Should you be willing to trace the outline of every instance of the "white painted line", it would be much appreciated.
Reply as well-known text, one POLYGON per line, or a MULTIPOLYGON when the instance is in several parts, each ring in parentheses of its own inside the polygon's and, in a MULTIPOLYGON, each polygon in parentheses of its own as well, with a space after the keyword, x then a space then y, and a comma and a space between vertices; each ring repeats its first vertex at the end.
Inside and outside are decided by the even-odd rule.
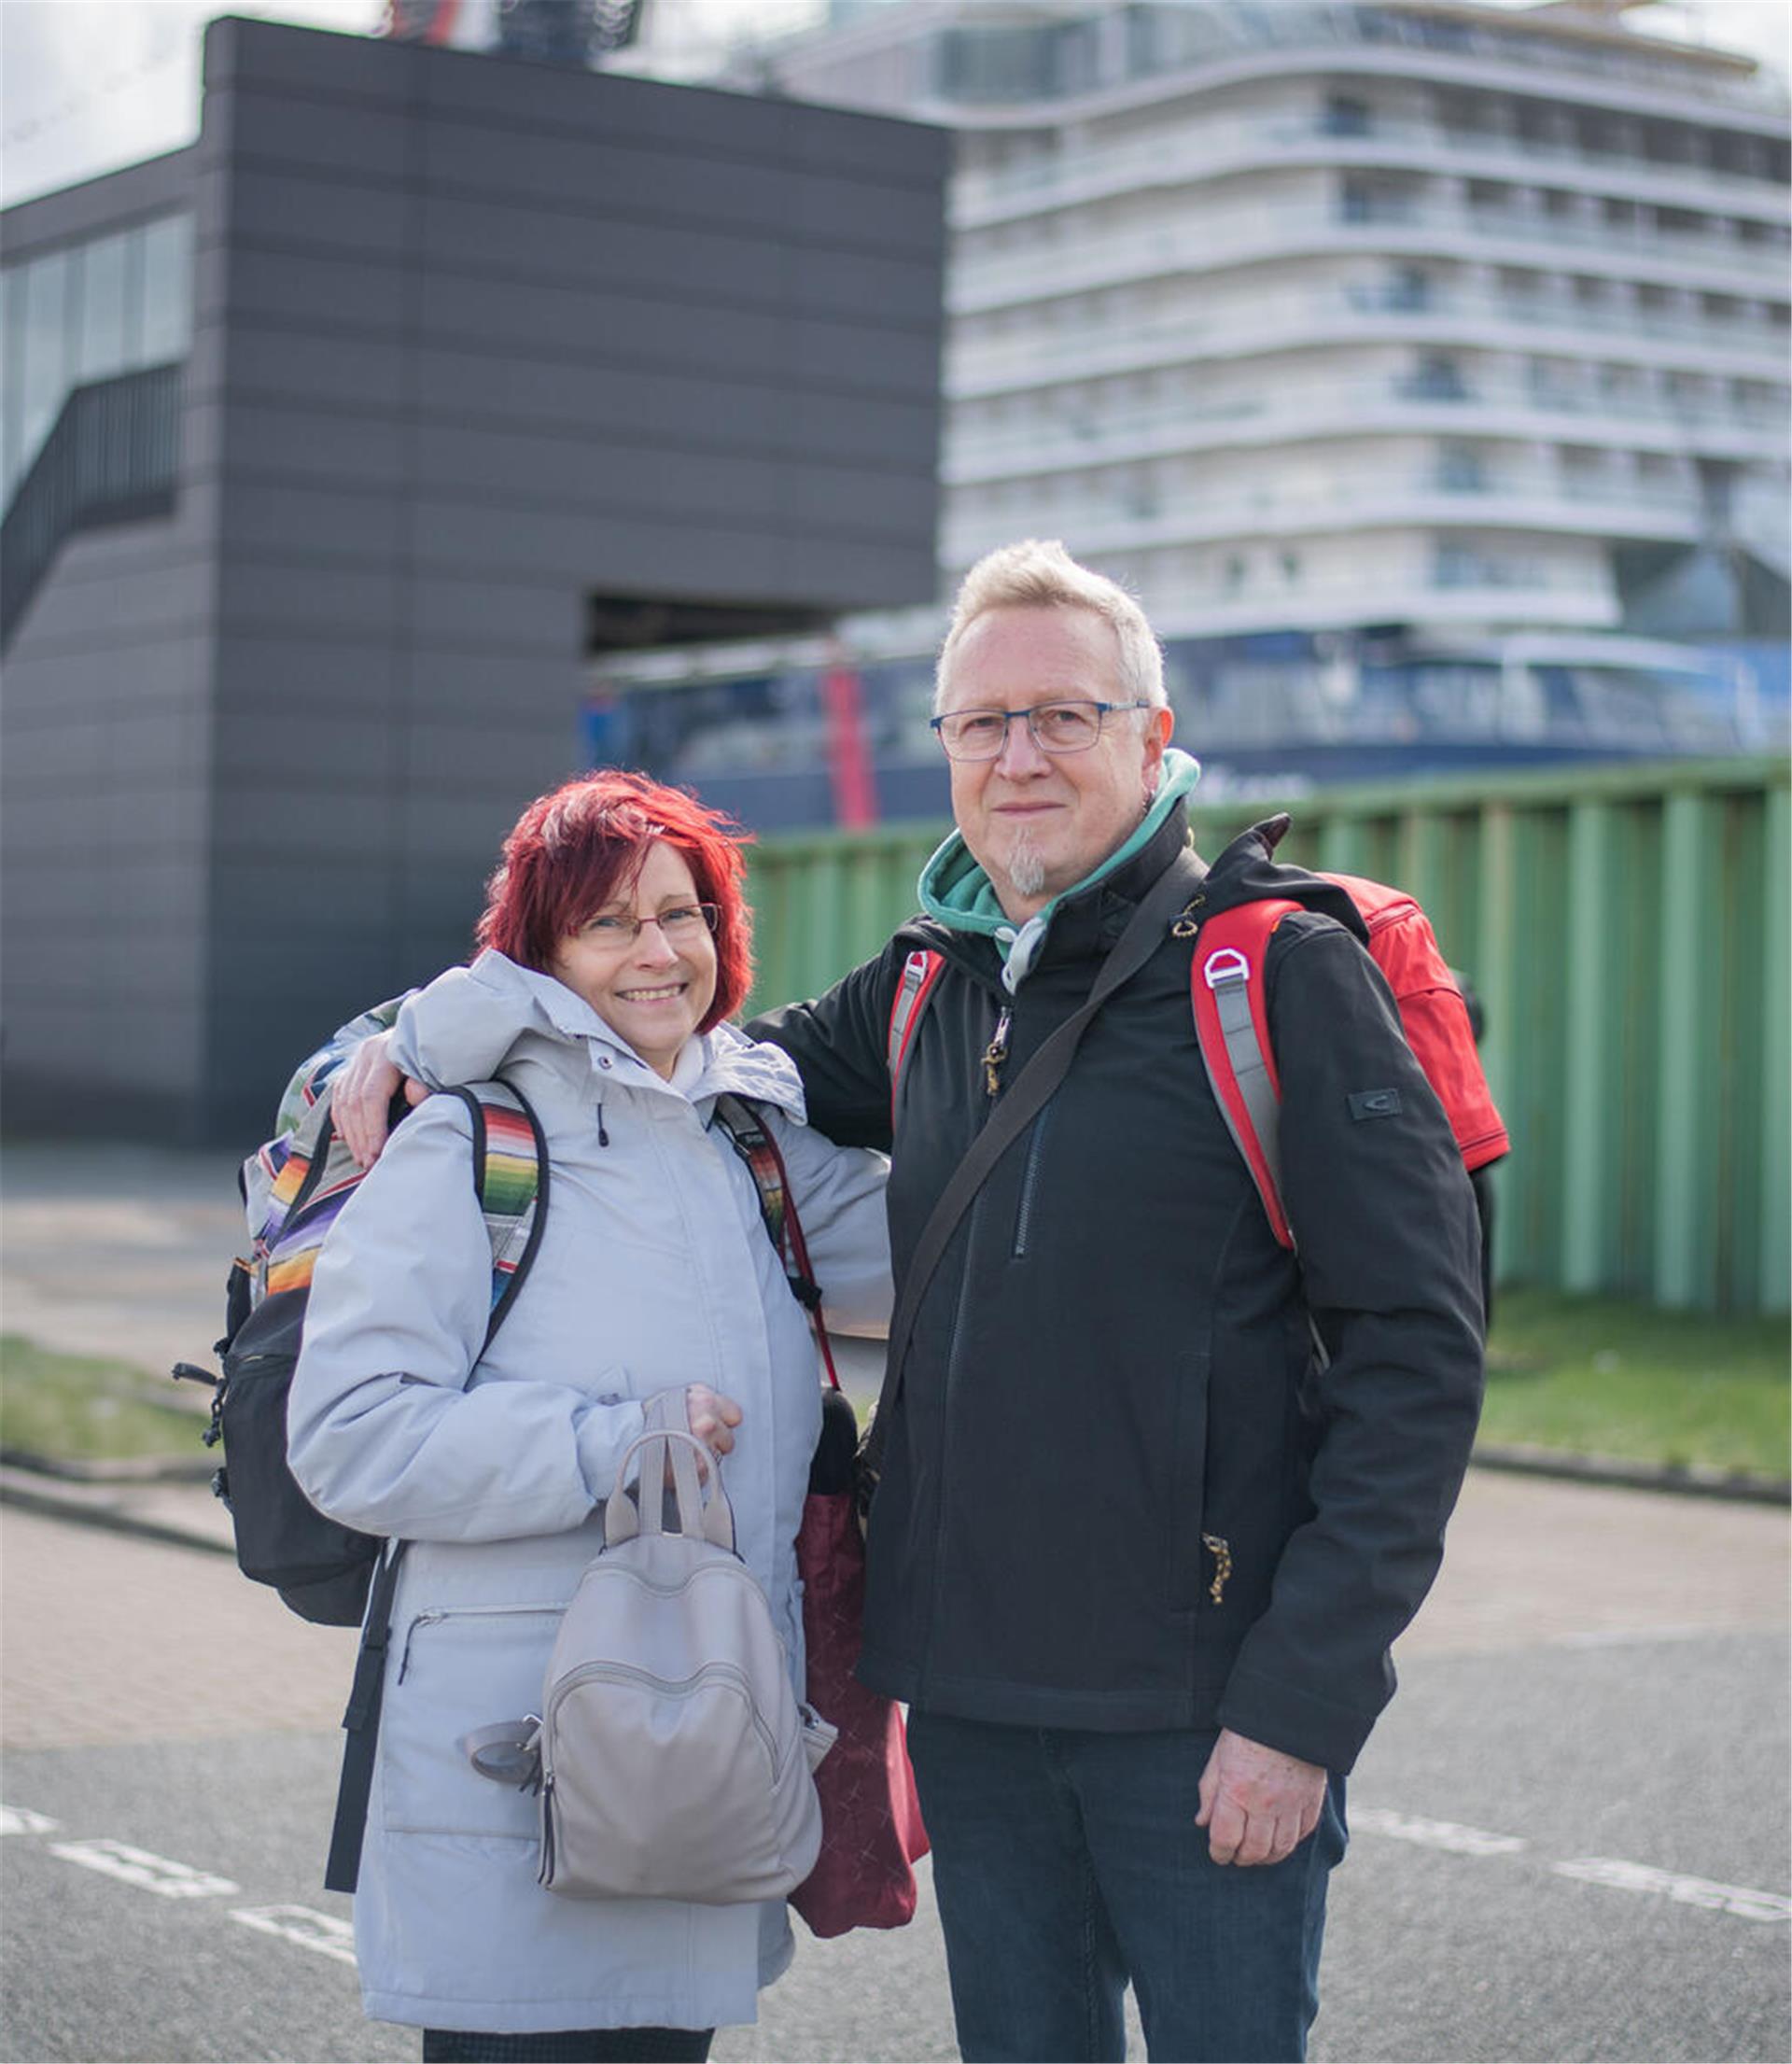
POLYGON ((38 1834, 53 1832, 60 1824, 52 1818, 29 1809, 0 1804, 0 1836, 10 1834, 38 1834))
POLYGON ((1449 1821, 1408 1816, 1387 1810, 1351 1804, 1346 1817, 1351 1832, 1368 1832, 1453 1853, 1480 1857, 1513 1853, 1526 1848, 1524 1838, 1473 1828, 1449 1821))
POLYGON ((1558 1862, 1551 1867, 1555 1874, 1642 1894, 1664 1895, 1671 1901, 1766 1923, 1792 1921, 1792 1900, 1778 1894, 1722 1884, 1622 1860, 1594 1858, 1558 1862))
POLYGON ((99 1839, 49 1845, 49 1854, 170 1898, 196 1898, 235 1893, 242 1889, 235 1882, 109 1839, 99 1839))
POLYGON ((231 1918, 251 1928, 354 1966, 357 1962, 351 1922, 301 1906, 288 1904, 255 1909, 232 1909, 231 1918))

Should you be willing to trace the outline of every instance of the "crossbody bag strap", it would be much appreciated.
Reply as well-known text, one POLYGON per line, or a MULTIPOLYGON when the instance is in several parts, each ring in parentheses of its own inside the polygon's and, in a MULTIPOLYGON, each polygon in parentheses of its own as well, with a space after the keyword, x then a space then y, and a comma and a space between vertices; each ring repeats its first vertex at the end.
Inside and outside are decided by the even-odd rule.
POLYGON ((1068 1072, 1084 1033, 1111 995, 1142 968, 1162 943, 1167 925, 1186 905, 1207 871, 1186 846, 1179 850, 1139 904, 1127 926, 1103 963, 1087 999, 1077 1011, 1054 1030, 1017 1075, 944 1188, 918 1238, 891 1325, 884 1383, 863 1446, 864 1461, 873 1476, 878 1472, 908 1346, 925 1291, 962 1216, 999 1159, 1050 1099, 1068 1072))

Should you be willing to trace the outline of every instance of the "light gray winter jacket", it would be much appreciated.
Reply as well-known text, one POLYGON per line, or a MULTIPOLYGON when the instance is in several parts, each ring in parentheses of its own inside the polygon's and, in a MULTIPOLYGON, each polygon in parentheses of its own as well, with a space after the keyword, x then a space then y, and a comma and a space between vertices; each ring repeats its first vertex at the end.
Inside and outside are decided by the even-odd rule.
POLYGON ((536 1709, 556 1622, 601 1537, 598 1505, 653 1396, 700 1381, 737 1400, 745 1415, 725 1468, 742 1554, 767 1592, 801 1691, 803 1648, 792 1549, 820 1416, 818 1368, 808 1329, 764 1230, 751 1177, 712 1116, 714 1096, 731 1090, 769 1106, 832 1324, 843 1330, 881 1331, 890 1299, 881 1156, 836 1148, 804 1125, 801 1089, 789 1059, 725 1026, 688 1044, 671 1084, 655 1074, 569 988, 490 952, 415 995, 402 1012, 391 1055, 408 1073, 440 1085, 507 1075, 533 1102, 547 1133, 552 1193, 537 1263, 488 1355, 479 1356, 489 1306, 490 1251, 470 1175, 470 1121, 458 1100, 434 1098, 410 1116, 343 1211, 319 1257, 289 1410, 289 1459, 309 1497, 343 1523, 413 1542, 401 1572, 355 1927, 366 2009, 371 2017, 431 2027, 517 2031, 642 2025, 701 2027, 754 2020, 756 1989, 784 1970, 792 1949, 783 1903, 713 1908, 660 1902, 573 1902, 538 1888, 535 1800, 479 1778, 455 1744, 473 1728, 536 1709))

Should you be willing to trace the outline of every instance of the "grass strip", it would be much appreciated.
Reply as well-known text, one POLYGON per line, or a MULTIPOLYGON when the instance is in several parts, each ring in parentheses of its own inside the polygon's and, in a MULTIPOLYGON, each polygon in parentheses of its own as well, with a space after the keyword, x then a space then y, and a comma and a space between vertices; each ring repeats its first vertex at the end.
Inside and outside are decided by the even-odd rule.
POLYGON ((140 1369, 115 1360, 71 1355, 48 1350, 18 1335, 0 1336, 0 1448, 67 1461, 87 1461, 170 1456, 203 1458, 200 1438, 204 1422, 193 1410, 155 1402, 154 1379, 140 1369))
POLYGON ((1784 1480, 1792 1470, 1792 1382, 1788 1381, 1788 1321, 1666 1311, 1624 1299, 1572 1297, 1538 1290, 1512 1290, 1497 1298, 1480 1439, 1487 1443, 1528 1445, 1670 1467, 1702 1465, 1784 1480))

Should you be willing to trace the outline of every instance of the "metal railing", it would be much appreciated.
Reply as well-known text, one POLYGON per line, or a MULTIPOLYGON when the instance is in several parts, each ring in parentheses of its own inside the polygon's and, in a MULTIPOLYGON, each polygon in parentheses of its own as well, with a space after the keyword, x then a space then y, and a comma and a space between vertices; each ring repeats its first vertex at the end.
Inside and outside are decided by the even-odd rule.
POLYGON ((1141 459, 1239 442, 1266 444, 1314 436, 1354 436, 1367 430, 1446 428, 1451 434, 1517 435, 1505 417, 1524 417, 1524 428, 1579 442, 1601 434, 1627 443, 1640 439, 1645 448, 1699 451, 1708 444, 1755 455, 1767 444, 1760 433, 1784 432, 1785 405, 1707 396, 1582 392, 1543 388, 1517 379, 1481 376, 1456 385, 1417 373, 1377 382, 1281 383, 1256 394, 1109 413, 1093 406, 1031 421, 971 428, 949 424, 941 470, 944 481, 956 484, 1141 459))
POLYGON ((174 505, 178 459, 182 363, 175 362, 72 388, 55 422, 0 520, 0 650, 8 642, 57 554, 70 536, 82 530, 166 513, 174 505))
MULTIPOLYGON (((956 399, 1055 378, 1075 379, 1300 344, 1340 344, 1362 332, 1484 345, 1495 344, 1507 325, 1524 330, 1523 347, 1629 358, 1626 345, 1634 339, 1686 347, 1671 355, 1677 367, 1702 371, 1715 354, 1734 354, 1750 378, 1783 378, 1788 338, 1784 325, 1674 313, 1671 310, 1433 288, 1419 290, 1366 282, 1323 292, 1267 293, 1251 306, 1218 315, 1195 312, 1118 327, 1109 318, 1047 330, 1035 326, 1016 337, 953 338, 947 349, 947 393, 956 399), (1547 344, 1537 331, 1559 333, 1547 344)), ((1671 354, 1652 351, 1641 355, 1656 361, 1671 354)))
POLYGON ((1336 204, 1204 210, 1160 228, 1127 236, 1082 235, 999 255, 956 257, 950 269, 947 305, 957 315, 1033 302, 1161 274, 1208 272, 1321 245, 1337 249, 1354 238, 1439 247, 1455 256, 1463 236, 1517 250, 1534 263, 1536 255, 1585 252, 1593 269, 1645 277, 1692 272, 1723 292, 1773 295, 1783 291, 1785 244, 1777 234, 1750 242, 1702 232, 1635 225, 1620 231, 1606 223, 1402 195, 1375 196, 1336 204))
POLYGON ((1434 122, 1395 121, 1373 113, 1360 130, 1316 114, 1301 119, 1210 120, 1141 142, 1060 151, 1006 166, 959 173, 953 183, 952 219, 966 228, 1045 207, 1065 205, 1169 178, 1199 178, 1238 168, 1281 161, 1292 149, 1342 165, 1418 157, 1433 169, 1457 172, 1470 160, 1496 169, 1497 175, 1535 185, 1542 165, 1621 198, 1775 214, 1785 206, 1785 186, 1771 177, 1628 152, 1592 150, 1561 141, 1434 122))

